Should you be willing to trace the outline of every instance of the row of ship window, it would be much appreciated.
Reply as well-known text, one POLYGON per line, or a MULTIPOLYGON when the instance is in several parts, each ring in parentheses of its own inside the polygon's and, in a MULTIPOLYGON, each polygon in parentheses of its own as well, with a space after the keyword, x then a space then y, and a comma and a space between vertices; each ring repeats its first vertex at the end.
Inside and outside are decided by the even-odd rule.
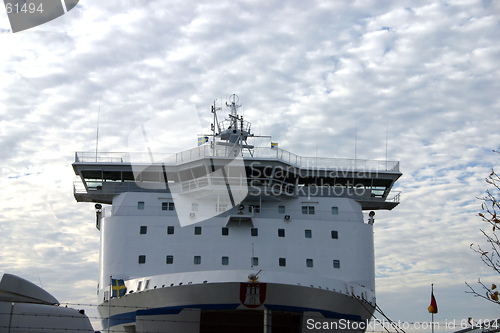
MULTIPOLYGON (((315 206, 302 206, 301 208, 302 214, 313 215, 315 214, 315 206)), ((167 211, 171 211, 175 210, 175 206, 173 202, 162 202, 162 210, 167 211)), ((248 205, 249 212, 260 213, 260 205, 248 205)), ((145 210, 145 204, 143 201, 139 201, 137 207, 138 210, 145 210)), ((281 204, 278 208, 278 213, 282 214, 286 213, 286 208, 281 204)), ((332 215, 338 215, 338 207, 334 206, 335 207, 331 207, 331 211, 332 215)), ((221 205, 217 205, 216 210, 219 211, 225 211, 228 207, 221 207, 221 205)), ((197 203, 192 203, 192 211, 197 211, 198 205, 197 203)))
MULTIPOLYGON (((202 227, 198 226, 194 228, 194 234, 197 235, 201 235, 202 233, 202 227)), ((254 237, 258 236, 258 228, 251 228, 250 231, 251 236, 255 236, 254 237)), ((305 237, 308 238, 312 238, 312 230, 306 228, 305 233, 305 237)), ((331 238, 334 239, 338 239, 338 231, 332 229, 331 234, 331 238)), ((223 226, 222 231, 222 235, 224 236, 228 236, 229 234, 229 228, 223 226)), ((167 229, 167 234, 174 234, 175 229, 174 226, 168 226, 167 229)), ((147 226, 140 226, 140 234, 147 234, 147 226)), ((278 229, 278 237, 285 237, 285 229, 278 229)))
MULTIPOLYGON (((166 264, 174 264, 174 255, 166 255, 166 264)), ((146 255, 139 255, 138 260, 138 264, 146 264, 146 255)), ((229 257, 224 255, 221 259, 221 265, 229 265, 229 257)), ((259 257, 252 257, 251 262, 252 266, 259 266, 259 257)), ((284 267, 286 266, 286 258, 279 258, 278 263, 279 266, 284 267)), ((201 256, 194 256, 194 265, 201 265, 201 256)), ((314 267, 313 259, 306 259, 306 267, 314 267)), ((340 268, 340 260, 333 260, 333 268, 340 268)))

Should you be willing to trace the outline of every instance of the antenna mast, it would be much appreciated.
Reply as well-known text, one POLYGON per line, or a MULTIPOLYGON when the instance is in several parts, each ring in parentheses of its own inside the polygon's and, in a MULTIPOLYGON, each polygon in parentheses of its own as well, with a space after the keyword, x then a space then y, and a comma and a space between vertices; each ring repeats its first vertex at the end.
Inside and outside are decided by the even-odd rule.
POLYGON ((98 155, 98 147, 99 131, 99 127, 100 113, 100 109, 102 93, 100 95, 98 110, 97 124, 96 135, 96 152, 95 159, 97 163, 98 155))

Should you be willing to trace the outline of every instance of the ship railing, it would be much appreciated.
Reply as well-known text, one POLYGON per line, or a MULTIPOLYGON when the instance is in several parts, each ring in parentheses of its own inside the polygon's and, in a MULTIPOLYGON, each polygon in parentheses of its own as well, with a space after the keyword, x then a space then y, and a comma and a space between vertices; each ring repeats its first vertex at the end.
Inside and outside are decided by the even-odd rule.
POLYGON ((74 180, 73 185, 74 194, 83 194, 87 193, 87 190, 84 185, 81 181, 75 181, 74 180))
POLYGON ((399 171, 399 162, 397 161, 374 160, 356 159, 331 158, 317 157, 303 157, 280 148, 275 148, 259 147, 254 149, 254 158, 263 158, 278 159, 284 162, 303 168, 321 168, 330 169, 349 170, 384 171, 399 171))
POLYGON ((391 192, 392 197, 386 199, 387 202, 395 202, 399 203, 400 201, 400 199, 401 191, 395 191, 391 192))
POLYGON ((167 190, 165 183, 159 182, 142 182, 128 181, 120 182, 122 181, 98 180, 85 180, 86 187, 82 181, 74 181, 73 186, 74 194, 88 194, 90 195, 95 194, 112 195, 125 192, 135 192, 140 191, 143 189, 148 192, 165 193, 167 190))
MULTIPOLYGON (((136 163, 140 164, 157 163, 162 163, 168 165, 176 165, 208 157, 232 157, 240 155, 239 147, 228 146, 219 144, 214 148, 209 144, 204 145, 173 154, 163 153, 153 153, 140 152, 136 153, 116 152, 103 152, 98 154, 90 152, 77 152, 75 155, 75 162, 92 163, 125 163, 129 164, 136 163)), ((279 160, 300 168, 319 168, 340 170, 361 171, 380 171, 399 172, 399 161, 355 159, 332 158, 316 157, 303 157, 280 148, 257 147, 249 151, 243 150, 243 159, 262 159, 279 160)))
MULTIPOLYGON (((297 195, 300 193, 314 196, 319 195, 340 195, 349 193, 349 188, 345 187, 331 187, 327 186, 323 187, 305 187, 300 185, 296 188, 295 184, 277 180, 271 183, 265 180, 257 179, 249 179, 245 177, 227 177, 210 175, 180 182, 168 183, 168 188, 164 181, 136 181, 130 180, 124 181, 102 180, 95 180, 75 181, 73 184, 74 194, 87 194, 112 195, 125 192, 132 192, 143 191, 161 193, 169 192, 178 193, 190 193, 198 191, 223 191, 227 190, 227 185, 236 188, 242 189, 246 188, 250 193, 259 193, 264 196, 297 195)), ((365 193, 371 193, 371 198, 378 198, 383 199, 383 195, 376 195, 377 191, 366 187, 361 193, 354 192, 354 196, 363 197, 365 193)), ((384 201, 399 203, 401 191, 392 191, 384 201)))

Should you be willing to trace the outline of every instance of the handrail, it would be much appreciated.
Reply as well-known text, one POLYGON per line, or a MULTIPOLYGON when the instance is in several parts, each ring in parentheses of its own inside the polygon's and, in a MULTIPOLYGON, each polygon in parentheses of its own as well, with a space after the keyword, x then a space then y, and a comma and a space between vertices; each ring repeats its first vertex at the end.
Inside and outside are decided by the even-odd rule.
MULTIPOLYGON (((130 164, 135 163, 142 164, 147 163, 151 164, 162 163, 166 165, 177 165, 208 157, 231 157, 233 152, 233 148, 227 146, 217 145, 215 150, 208 145, 204 145, 177 153, 172 154, 162 153, 150 153, 104 152, 97 154, 94 152, 75 152, 75 163, 125 163, 130 164)), ((277 160, 285 162, 300 168, 321 168, 345 170, 374 171, 380 171, 399 172, 399 161, 352 159, 315 157, 306 157, 295 154, 280 148, 257 147, 252 150, 253 157, 248 152, 244 152, 243 158, 247 160, 256 159, 264 159, 277 160)))

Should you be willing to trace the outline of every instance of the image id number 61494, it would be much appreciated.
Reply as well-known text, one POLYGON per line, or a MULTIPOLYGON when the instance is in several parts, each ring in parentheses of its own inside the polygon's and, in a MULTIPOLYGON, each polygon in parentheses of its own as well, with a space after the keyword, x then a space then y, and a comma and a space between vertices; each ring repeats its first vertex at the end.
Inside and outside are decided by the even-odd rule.
POLYGON ((7 13, 7 14, 16 13, 28 13, 32 14, 37 13, 43 13, 44 9, 43 8, 43 3, 38 4, 38 5, 32 2, 26 1, 28 2, 18 3, 13 4, 11 3, 6 3, 5 6, 7 13))

